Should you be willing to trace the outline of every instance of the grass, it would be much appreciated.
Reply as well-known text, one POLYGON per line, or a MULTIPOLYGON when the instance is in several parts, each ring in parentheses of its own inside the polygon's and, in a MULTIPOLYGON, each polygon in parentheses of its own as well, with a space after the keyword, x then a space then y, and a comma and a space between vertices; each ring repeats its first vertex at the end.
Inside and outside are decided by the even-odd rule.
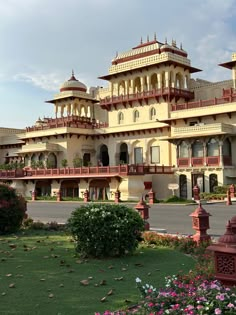
POLYGON ((115 310, 128 307, 137 303, 140 297, 135 282, 136 277, 142 278, 143 283, 153 284, 157 288, 163 286, 165 276, 175 274, 181 270, 185 272, 193 268, 194 262, 192 258, 177 251, 165 248, 156 249, 140 247, 133 256, 123 258, 99 260, 95 259, 82 260, 75 254, 74 245, 69 236, 62 232, 39 231, 35 232, 26 231, 25 235, 21 233, 14 236, 0 236, 0 314, 37 315, 46 314, 59 315, 93 315, 95 311, 102 312, 108 309, 115 310), (88 285, 80 284, 81 280, 87 280, 88 285), (102 298, 106 298, 104 302, 100 302, 102 298), (111 295, 107 293, 112 290, 111 295))

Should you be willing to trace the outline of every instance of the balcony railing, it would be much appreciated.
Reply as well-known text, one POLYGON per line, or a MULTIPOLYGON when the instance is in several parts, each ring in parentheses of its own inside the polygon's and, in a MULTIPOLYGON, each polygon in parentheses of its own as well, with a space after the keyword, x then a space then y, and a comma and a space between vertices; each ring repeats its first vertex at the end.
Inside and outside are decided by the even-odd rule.
MULTIPOLYGON (((208 166, 219 166, 220 164, 220 157, 218 156, 210 156, 208 157, 201 157, 183 158, 179 158, 177 159, 177 163, 178 167, 191 167, 208 166)), ((224 167, 225 166, 232 166, 232 158, 229 156, 223 156, 222 158, 224 167)))
POLYGON ((172 128, 171 135, 174 137, 183 137, 183 138, 190 135, 195 136, 201 136, 201 134, 206 135, 222 133, 230 134, 234 133, 234 126, 229 124, 221 123, 214 123, 208 124, 200 123, 193 126, 186 126, 182 127, 172 128))
POLYGON ((171 107, 171 111, 176 111, 203 107, 212 106, 234 102, 236 101, 236 94, 235 90, 231 89, 227 89, 229 90, 223 90, 223 97, 219 98, 215 98, 206 100, 202 100, 191 102, 182 103, 178 104, 172 104, 171 107))
POLYGON ((146 91, 130 94, 118 96, 106 97, 105 98, 100 100, 100 105, 103 106, 111 105, 121 103, 135 101, 140 100, 144 100, 149 98, 153 98, 162 96, 166 96, 170 95, 171 96, 182 97, 189 100, 194 98, 194 93, 190 91, 181 89, 173 88, 162 88, 158 89, 154 89, 146 91))
POLYGON ((30 169, 4 170, 0 170, 0 179, 21 178, 25 178, 25 179, 34 177, 35 178, 46 178, 53 177, 51 178, 76 177, 88 177, 114 176, 134 175, 155 174, 173 174, 172 166, 168 166, 148 165, 141 165, 123 165, 115 166, 93 167, 66 168, 46 169, 30 169))
POLYGON ((103 128, 108 127, 107 123, 98 122, 94 119, 87 117, 71 115, 71 116, 56 118, 45 118, 45 120, 39 125, 30 127, 26 127, 26 132, 28 132, 44 130, 55 128, 65 127, 80 128, 86 129, 103 128))

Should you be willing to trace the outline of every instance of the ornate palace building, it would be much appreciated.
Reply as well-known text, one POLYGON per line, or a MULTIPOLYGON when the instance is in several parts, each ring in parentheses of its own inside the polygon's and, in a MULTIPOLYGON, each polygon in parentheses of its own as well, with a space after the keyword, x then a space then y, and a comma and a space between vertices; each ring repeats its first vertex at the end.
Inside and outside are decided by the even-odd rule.
POLYGON ((171 44, 158 42, 155 35, 153 40, 144 42, 125 52, 117 54, 111 63, 108 74, 99 77, 108 82, 107 87, 89 89, 72 74, 71 78, 62 85, 58 94, 46 102, 54 106, 55 118, 38 119, 33 126, 20 129, 0 128, 0 180, 8 182, 22 194, 29 197, 34 190, 39 195, 55 195, 60 191, 63 196, 82 197, 87 189, 91 199, 114 199, 115 191, 120 190, 122 200, 137 200, 151 189, 155 192, 157 199, 163 199, 171 194, 167 184, 178 183, 179 189, 175 192, 181 197, 192 199, 192 187, 197 183, 202 192, 211 192, 214 186, 236 183, 236 54, 232 55, 233 60, 219 65, 232 70, 233 78, 227 81, 213 82, 191 78, 191 73, 202 71, 192 66, 186 51, 173 40, 171 44))

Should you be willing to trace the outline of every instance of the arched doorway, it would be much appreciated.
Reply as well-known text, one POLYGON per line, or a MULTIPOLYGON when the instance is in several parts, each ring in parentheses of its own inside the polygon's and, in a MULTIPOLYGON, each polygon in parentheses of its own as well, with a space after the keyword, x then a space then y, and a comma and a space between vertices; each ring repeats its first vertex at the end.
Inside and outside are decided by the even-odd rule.
POLYGON ((96 179, 98 180, 93 180, 90 182, 89 189, 89 195, 91 200, 108 200, 110 196, 110 189, 109 184, 107 180, 102 180, 96 179))
POLYGON ((218 186, 218 181, 217 174, 210 174, 209 179, 209 189, 210 193, 213 193, 214 191, 214 187, 218 186))
POLYGON ((108 149, 106 145, 102 145, 100 149, 100 160, 102 164, 102 166, 108 166, 109 164, 109 158, 108 149))
POLYGON ((127 164, 129 163, 128 148, 127 144, 126 143, 122 143, 120 146, 120 155, 119 159, 121 164, 127 164))
POLYGON ((61 184, 61 196, 64 197, 69 197, 73 198, 75 197, 79 197, 79 190, 78 183, 77 181, 69 180, 64 180, 61 184))
POLYGON ((181 174, 179 178, 180 195, 180 198, 187 199, 187 179, 186 175, 181 174))
POLYGON ((35 189, 37 196, 51 196, 51 181, 49 180, 40 180, 36 182, 35 189))
POLYGON ((91 153, 84 153, 83 158, 83 166, 90 166, 91 159, 90 154, 91 153))
POLYGON ((47 168, 57 168, 57 158, 55 154, 54 153, 50 153, 48 156, 47 161, 47 168))

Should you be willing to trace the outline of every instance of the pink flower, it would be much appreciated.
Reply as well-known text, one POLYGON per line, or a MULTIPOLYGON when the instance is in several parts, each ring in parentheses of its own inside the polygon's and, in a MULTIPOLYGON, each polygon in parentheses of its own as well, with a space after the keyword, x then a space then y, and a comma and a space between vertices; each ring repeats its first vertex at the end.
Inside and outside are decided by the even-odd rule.
POLYGON ((225 298, 224 294, 220 294, 216 296, 216 299, 223 301, 225 298))
POLYGON ((234 304, 230 303, 226 306, 229 308, 234 308, 235 307, 234 304))
POLYGON ((222 311, 218 308, 215 309, 215 314, 217 315, 222 314, 222 311))

